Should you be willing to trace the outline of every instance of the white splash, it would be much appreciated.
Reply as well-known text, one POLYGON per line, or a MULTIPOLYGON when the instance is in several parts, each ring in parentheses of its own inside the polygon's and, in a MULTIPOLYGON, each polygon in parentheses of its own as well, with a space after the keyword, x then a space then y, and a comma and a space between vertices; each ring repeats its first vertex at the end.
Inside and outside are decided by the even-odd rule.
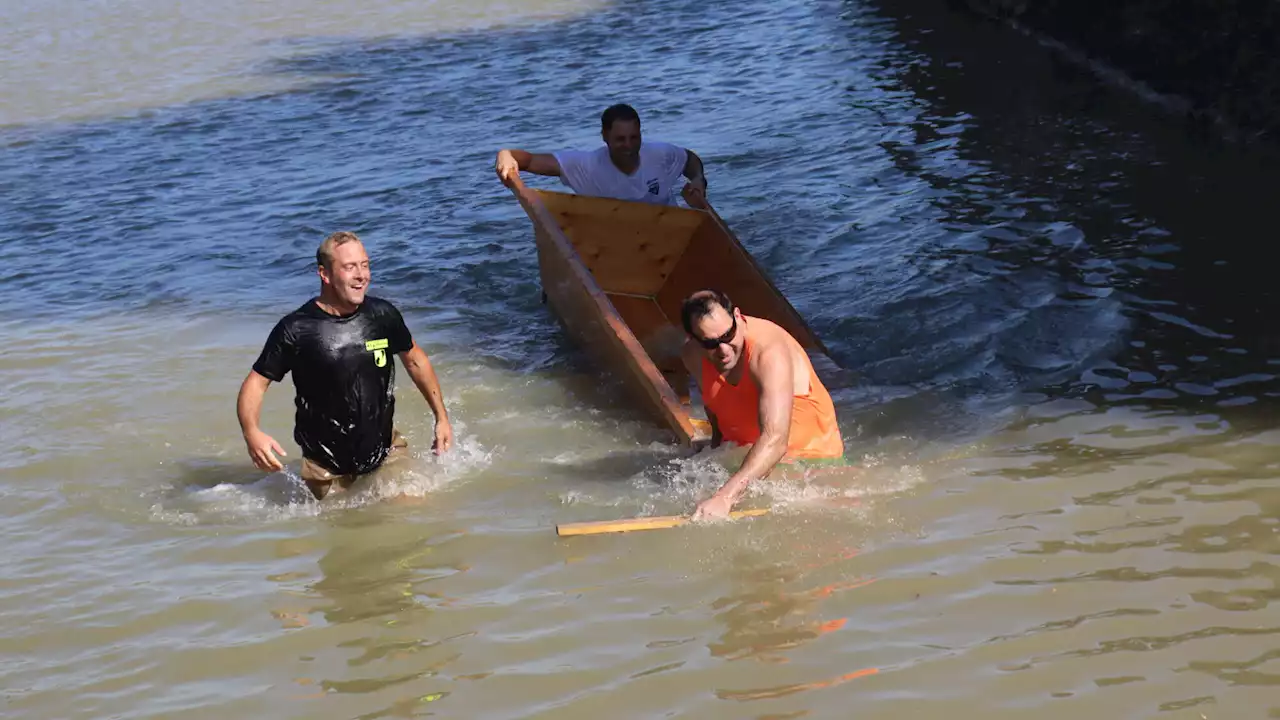
POLYGON ((481 472, 491 464, 496 451, 483 447, 477 439, 466 435, 464 423, 454 421, 455 445, 447 454, 437 457, 428 445, 410 451, 410 460, 382 468, 358 480, 349 490, 333 492, 322 501, 317 501, 299 477, 294 463, 284 469, 248 483, 222 482, 210 487, 195 485, 170 488, 162 499, 151 504, 149 516, 155 522, 177 525, 280 522, 369 505, 403 497, 424 497, 481 472))

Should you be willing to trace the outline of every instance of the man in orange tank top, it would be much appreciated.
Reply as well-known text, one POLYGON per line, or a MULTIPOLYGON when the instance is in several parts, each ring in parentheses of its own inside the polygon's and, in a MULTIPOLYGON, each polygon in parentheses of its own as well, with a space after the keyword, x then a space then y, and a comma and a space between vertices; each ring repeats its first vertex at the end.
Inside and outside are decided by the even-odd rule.
POLYGON ((767 319, 743 315, 721 291, 711 289, 694 292, 682 304, 682 321, 688 337, 682 355, 687 371, 698 383, 712 429, 712 447, 728 442, 751 446, 741 466, 712 497, 698 504, 694 519, 725 517, 751 481, 764 478, 784 459, 807 459, 842 458, 844 449, 831 398, 818 378, 803 347, 786 330, 767 319))

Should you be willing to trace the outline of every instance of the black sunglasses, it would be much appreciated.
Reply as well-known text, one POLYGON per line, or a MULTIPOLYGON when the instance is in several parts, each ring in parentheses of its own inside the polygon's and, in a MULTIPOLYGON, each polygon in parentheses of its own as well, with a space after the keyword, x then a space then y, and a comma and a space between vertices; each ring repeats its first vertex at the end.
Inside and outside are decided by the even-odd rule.
POLYGON ((736 316, 731 316, 732 320, 731 328, 723 334, 714 338, 699 338, 695 336, 695 340, 704 348, 708 350, 712 350, 716 349, 722 344, 730 344, 736 338, 736 316))

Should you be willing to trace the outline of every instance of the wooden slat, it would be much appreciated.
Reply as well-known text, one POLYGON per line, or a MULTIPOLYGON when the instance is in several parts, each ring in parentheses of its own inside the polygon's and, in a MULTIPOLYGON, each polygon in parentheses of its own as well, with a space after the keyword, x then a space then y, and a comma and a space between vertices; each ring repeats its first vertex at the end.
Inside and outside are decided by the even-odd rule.
POLYGON ((593 354, 621 379, 628 390, 660 421, 675 433, 679 441, 687 445, 706 436, 691 421, 686 408, 580 259, 574 248, 536 192, 518 181, 511 189, 534 224, 543 289, 556 312, 568 330, 593 354))
MULTIPOLYGON (((570 536, 596 534, 629 532, 634 531, 672 528, 688 524, 691 520, 691 516, 655 516, 606 521, 596 521, 560 524, 556 526, 558 536, 570 536)), ((752 510, 730 511, 730 519, 739 519, 764 515, 768 513, 769 509, 750 509, 752 510)))
POLYGON ((575 217, 595 217, 620 225, 638 225, 661 228, 665 231, 683 231, 686 235, 705 221, 703 212, 677 206, 649 204, 550 191, 536 190, 538 195, 551 214, 556 216, 569 215, 575 217))
POLYGON ((684 251, 693 232, 708 220, 702 212, 674 206, 657 205, 545 191, 537 192, 599 284, 604 291, 652 295, 661 287, 684 251))
POLYGON ((767 318, 786 329, 805 349, 813 349, 830 357, 829 350, 787 298, 776 286, 754 257, 745 247, 714 208, 708 201, 706 211, 714 224, 730 242, 740 261, 750 266, 761 283, 767 287, 776 300, 777 310, 780 316, 767 318))
MULTIPOLYGON (((686 337, 678 322, 672 322, 651 297, 606 293, 675 393, 686 413, 690 412, 690 379, 681 357, 682 348, 686 337)), ((697 420, 691 419, 695 428, 702 430, 697 420)), ((711 435, 708 428, 704 434, 711 435)))
POLYGON ((683 330, 669 320, 652 297, 644 297, 614 294, 606 291, 607 295, 657 367, 665 373, 683 368, 680 353, 685 337, 683 330))
POLYGON ((696 290, 712 287, 722 289, 745 314, 764 318, 779 324, 804 347, 825 353, 826 349, 783 295, 775 288, 749 254, 722 224, 709 222, 696 231, 683 255, 656 296, 657 302, 665 314, 678 320, 682 300, 696 290))
POLYGON ((687 247, 691 231, 681 227, 669 227, 621 222, 608 217, 582 216, 555 214, 556 218, 599 285, 607 292, 617 292, 652 296, 661 288, 687 247))

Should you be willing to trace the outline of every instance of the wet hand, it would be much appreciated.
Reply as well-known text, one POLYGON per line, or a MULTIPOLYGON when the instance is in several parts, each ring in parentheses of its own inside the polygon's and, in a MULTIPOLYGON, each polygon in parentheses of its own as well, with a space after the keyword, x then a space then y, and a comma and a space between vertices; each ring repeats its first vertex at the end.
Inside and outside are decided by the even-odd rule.
POLYGON ((495 165, 495 170, 497 175, 503 184, 510 187, 519 179, 519 166, 513 155, 509 152, 504 150, 498 153, 495 165))
POLYGON ((700 209, 706 209, 707 207, 705 183, 701 184, 687 183, 684 187, 681 194, 688 205, 693 208, 700 209))
POLYGON ((450 422, 446 419, 438 420, 435 426, 433 449, 437 455, 445 453, 452 447, 453 441, 453 433, 450 422))
POLYGON ((277 471, 283 469, 283 464, 277 459, 275 452, 282 456, 288 456, 276 440, 260 430, 255 430, 245 435, 245 439, 248 452, 256 467, 265 471, 277 471))
POLYGON ((727 519, 734 502, 728 497, 717 494, 698 504, 692 517, 693 521, 727 519))

